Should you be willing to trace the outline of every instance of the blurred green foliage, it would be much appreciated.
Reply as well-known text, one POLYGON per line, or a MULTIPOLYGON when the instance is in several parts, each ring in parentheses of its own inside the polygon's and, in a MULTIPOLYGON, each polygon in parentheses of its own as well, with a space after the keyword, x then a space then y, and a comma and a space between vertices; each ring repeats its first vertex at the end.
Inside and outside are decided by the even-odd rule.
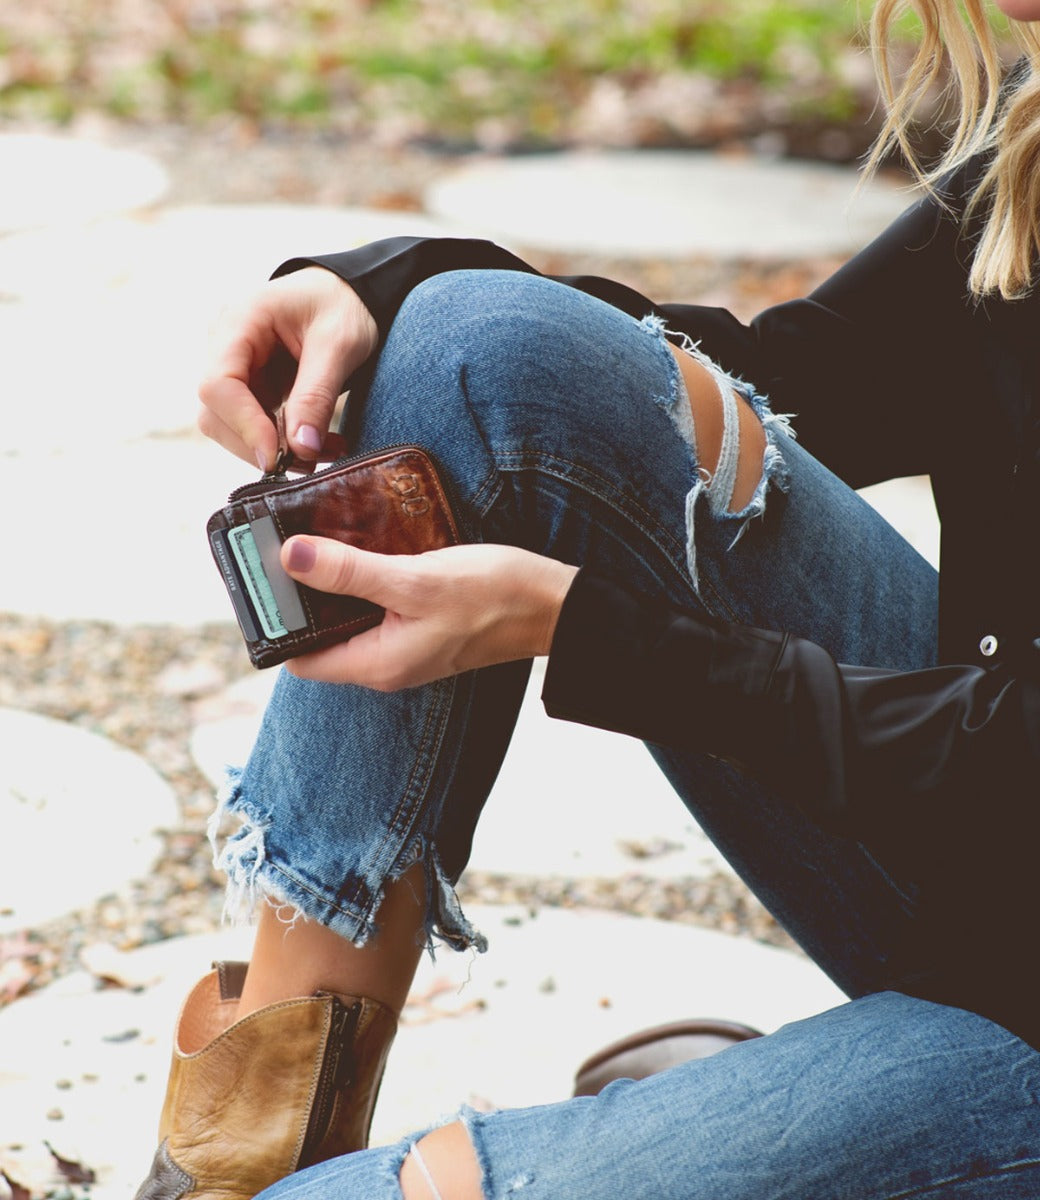
POLYGON ((850 82, 849 62, 862 45, 861 17, 854 3, 813 0, 331 0, 36 0, 0 14, 0 114, 66 120, 82 109, 102 109, 125 118, 203 121, 229 112, 260 122, 356 128, 365 123, 392 121, 419 135, 466 139, 497 121, 504 139, 520 143, 565 139, 594 88, 608 83, 626 95, 657 78, 674 82, 695 78, 754 85, 797 110, 836 120, 864 102, 850 82))

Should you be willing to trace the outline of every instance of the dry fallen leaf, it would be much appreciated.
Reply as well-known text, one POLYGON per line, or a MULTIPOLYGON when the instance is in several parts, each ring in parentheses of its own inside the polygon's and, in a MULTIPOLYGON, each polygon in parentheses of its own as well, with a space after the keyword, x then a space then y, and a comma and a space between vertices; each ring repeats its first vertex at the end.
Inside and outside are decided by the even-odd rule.
POLYGON ((91 1184, 96 1182, 96 1174, 94 1170, 76 1161, 67 1159, 60 1155, 49 1142, 44 1142, 54 1160, 57 1167, 63 1178, 68 1182, 74 1184, 91 1184))
POLYGON ((30 1200, 30 1191, 11 1177, 4 1170, 0 1169, 0 1177, 5 1183, 10 1192, 10 1200, 30 1200))
POLYGON ((26 933, 22 932, 0 940, 0 1006, 11 1002, 27 989, 40 969, 39 959, 41 947, 30 940, 26 933))
POLYGON ((159 977, 154 970, 143 970, 132 955, 126 954, 109 942, 93 942, 80 949, 79 958, 84 967, 96 978, 106 983, 136 991, 155 983, 159 977))

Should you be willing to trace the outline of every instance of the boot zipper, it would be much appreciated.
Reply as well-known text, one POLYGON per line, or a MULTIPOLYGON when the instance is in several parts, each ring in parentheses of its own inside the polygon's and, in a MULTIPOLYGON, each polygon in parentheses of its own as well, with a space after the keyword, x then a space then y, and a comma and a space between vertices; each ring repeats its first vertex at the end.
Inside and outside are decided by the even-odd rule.
POLYGON ((321 1143, 329 1131, 338 1092, 350 1082, 354 1064, 352 1048, 363 1006, 359 1000, 347 1007, 336 996, 330 996, 332 1007, 329 1029, 310 1118, 298 1162, 309 1164, 311 1155, 321 1143))

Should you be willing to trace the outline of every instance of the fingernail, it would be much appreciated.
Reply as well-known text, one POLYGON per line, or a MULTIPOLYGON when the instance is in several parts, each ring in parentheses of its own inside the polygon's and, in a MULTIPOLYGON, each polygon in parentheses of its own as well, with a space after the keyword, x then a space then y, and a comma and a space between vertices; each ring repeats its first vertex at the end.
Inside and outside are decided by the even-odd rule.
POLYGON ((287 567, 291 571, 306 572, 312 569, 316 560, 316 548, 310 543, 304 540, 294 539, 289 544, 287 567))
POLYGON ((260 449, 255 452, 255 457, 259 468, 261 472, 266 473, 267 469, 265 455, 260 449))
POLYGON ((322 447, 323 441, 319 432, 314 426, 304 424, 297 428, 295 440, 306 449, 316 453, 320 451, 322 447))

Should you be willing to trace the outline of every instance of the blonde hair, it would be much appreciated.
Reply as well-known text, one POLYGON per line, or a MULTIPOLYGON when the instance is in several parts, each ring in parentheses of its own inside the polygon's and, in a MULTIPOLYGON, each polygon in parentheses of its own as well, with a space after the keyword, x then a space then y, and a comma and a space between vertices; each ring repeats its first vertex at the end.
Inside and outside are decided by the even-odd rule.
POLYGON ((898 146, 922 183, 933 192, 940 178, 980 152, 992 152, 990 164, 969 200, 965 216, 981 215, 981 231, 975 246, 969 278, 970 291, 978 297, 995 293, 1006 299, 1020 298, 1033 288, 1040 254, 1040 31, 1033 23, 1009 22, 1025 54, 1024 64, 1003 96, 999 93, 1004 72, 996 38, 981 0, 879 0, 872 15, 871 36, 877 76, 886 107, 886 120, 867 162, 867 172, 874 170, 885 155, 898 146), (922 166, 910 140, 910 125, 923 100, 944 80, 952 91, 958 116, 941 161, 927 169, 922 166), (916 14, 922 26, 922 35, 911 62, 897 82, 893 68, 893 32, 896 22, 909 10, 916 14))

